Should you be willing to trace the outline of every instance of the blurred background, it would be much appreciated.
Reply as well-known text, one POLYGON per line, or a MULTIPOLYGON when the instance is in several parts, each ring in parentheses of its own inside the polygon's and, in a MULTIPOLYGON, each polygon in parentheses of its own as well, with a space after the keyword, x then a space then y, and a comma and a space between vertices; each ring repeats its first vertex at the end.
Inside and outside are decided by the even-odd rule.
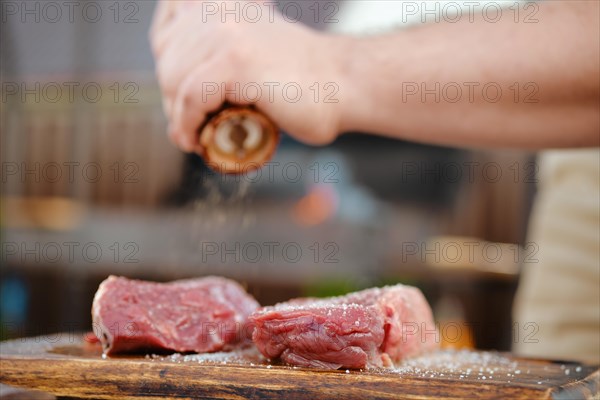
MULTIPOLYGON (((432 305, 446 346, 510 349, 513 326, 510 312, 522 262, 535 262, 535 245, 525 243, 526 223, 535 189, 537 167, 532 154, 513 151, 470 151, 389 140, 358 132, 345 135, 328 147, 312 148, 285 137, 269 167, 242 177, 225 177, 212 173, 197 156, 185 155, 169 144, 147 35, 155 5, 154 1, 77 1, 73 3, 2 0, 1 61, 2 96, 1 125, 2 186, 1 204, 0 340, 70 330, 89 331, 91 301, 99 283, 110 274, 161 281, 215 274, 237 279, 264 305, 303 295, 327 296, 376 285, 401 282, 421 287, 432 305)), ((400 3, 326 1, 302 2, 280 1, 281 10, 316 29, 353 33, 398 29, 416 21, 398 19, 400 3)))

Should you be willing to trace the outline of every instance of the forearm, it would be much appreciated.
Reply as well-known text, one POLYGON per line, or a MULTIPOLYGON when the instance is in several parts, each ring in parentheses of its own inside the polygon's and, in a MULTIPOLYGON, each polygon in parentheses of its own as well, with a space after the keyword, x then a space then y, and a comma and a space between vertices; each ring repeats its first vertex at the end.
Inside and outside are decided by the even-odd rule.
POLYGON ((482 20, 433 24, 379 37, 352 39, 343 39, 340 90, 341 130, 366 131, 416 141, 461 146, 486 147, 524 147, 528 148, 594 146, 599 144, 600 119, 599 112, 599 35, 598 2, 560 2, 540 2, 537 23, 517 23, 505 17, 495 24, 482 20))

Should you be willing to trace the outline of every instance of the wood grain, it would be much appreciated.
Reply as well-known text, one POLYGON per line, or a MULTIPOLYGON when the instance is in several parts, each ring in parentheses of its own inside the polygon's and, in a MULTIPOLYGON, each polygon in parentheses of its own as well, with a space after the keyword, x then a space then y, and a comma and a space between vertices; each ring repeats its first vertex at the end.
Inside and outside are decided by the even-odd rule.
POLYGON ((221 361, 218 356, 133 356, 103 359, 99 345, 86 343, 80 335, 71 333, 45 337, 22 339, 0 343, 0 383, 39 390, 62 396, 109 399, 151 399, 155 398, 236 399, 250 398, 267 399, 362 399, 507 398, 559 399, 597 398, 600 376, 599 368, 567 362, 515 358, 509 355, 477 352, 441 352, 406 363, 394 370, 368 371, 328 371, 294 368, 282 365, 270 364, 259 356, 244 355, 234 361, 221 361))

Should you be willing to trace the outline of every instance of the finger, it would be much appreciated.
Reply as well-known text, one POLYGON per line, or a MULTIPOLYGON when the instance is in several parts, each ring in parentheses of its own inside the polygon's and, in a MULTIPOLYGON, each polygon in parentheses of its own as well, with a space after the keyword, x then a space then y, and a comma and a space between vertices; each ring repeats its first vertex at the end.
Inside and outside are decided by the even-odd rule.
POLYGON ((157 4, 151 26, 150 33, 150 38, 151 42, 154 42, 156 35, 170 23, 175 15, 176 7, 176 2, 169 0, 160 0, 157 4))
MULTIPOLYGON (((178 14, 173 16, 169 23, 160 29, 153 35, 151 40, 152 44, 152 50, 155 58, 160 58, 163 53, 165 52, 165 48, 171 43, 177 41, 177 34, 181 32, 183 27, 184 22, 182 20, 185 16, 178 14)), ((188 32, 187 31, 189 37, 189 30, 188 32)))
POLYGON ((208 113, 218 110, 222 105, 225 99, 222 92, 223 86, 220 82, 226 82, 230 72, 228 67, 223 68, 220 62, 210 62, 201 68, 197 69, 184 80, 179 88, 173 105, 172 118, 173 128, 182 148, 192 152, 198 144, 198 129, 204 122, 208 113))
POLYGON ((199 143, 199 141, 196 137, 195 143, 189 144, 183 136, 180 130, 175 129, 172 123, 168 126, 167 133, 168 131, 168 137, 171 143, 180 150, 187 153, 192 153, 194 152, 199 154, 203 153, 201 152, 202 147, 199 143))
POLYGON ((167 128, 167 134, 168 138, 173 145, 181 150, 181 147, 179 143, 180 141, 178 137, 177 138, 177 133, 178 132, 173 129, 172 124, 169 124, 167 128))
POLYGON ((207 63, 222 50, 214 40, 202 41, 203 37, 200 30, 195 29, 196 24, 194 15, 190 13, 186 15, 181 15, 173 25, 169 27, 169 37, 165 37, 165 44, 156 60, 156 69, 158 80, 164 95, 174 98, 181 83, 192 71, 198 65, 207 63), (194 34, 189 33, 194 30, 194 34))
POLYGON ((163 56, 156 59, 156 73, 163 100, 163 109, 167 117, 171 120, 173 108, 173 103, 179 87, 181 83, 192 71, 196 63, 188 58, 186 58, 186 54, 190 54, 184 39, 183 41, 173 41, 167 48, 163 56))

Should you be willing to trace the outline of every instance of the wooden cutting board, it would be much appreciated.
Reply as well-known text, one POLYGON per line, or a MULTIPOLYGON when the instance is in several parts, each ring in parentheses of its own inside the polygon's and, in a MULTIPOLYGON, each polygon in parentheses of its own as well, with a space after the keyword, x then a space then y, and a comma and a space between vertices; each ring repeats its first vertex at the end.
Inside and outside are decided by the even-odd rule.
POLYGON ((443 397, 464 398, 499 398, 574 399, 598 397, 600 374, 598 368, 577 363, 516 358, 506 354, 468 351, 442 351, 406 362, 394 369, 375 371, 345 370, 333 371, 294 368, 270 363, 252 349, 239 353, 218 353, 207 355, 146 355, 109 358, 102 358, 100 345, 86 342, 83 334, 64 333, 51 336, 15 340, 0 343, 0 382, 10 385, 40 390, 63 396, 112 399, 192 398, 229 399, 253 398, 266 399, 381 399, 416 398, 431 399, 443 397))

